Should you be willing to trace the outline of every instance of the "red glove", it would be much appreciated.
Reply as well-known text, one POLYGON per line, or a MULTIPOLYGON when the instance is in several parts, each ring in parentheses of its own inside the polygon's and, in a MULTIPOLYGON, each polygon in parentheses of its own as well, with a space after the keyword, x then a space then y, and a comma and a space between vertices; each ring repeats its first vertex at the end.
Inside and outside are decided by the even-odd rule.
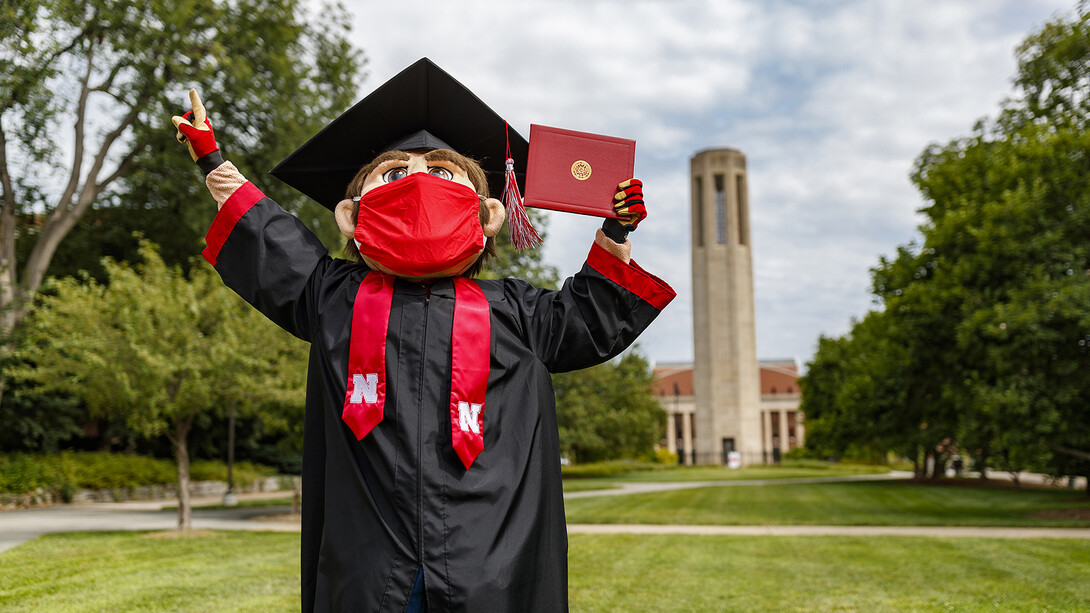
POLYGON ((619 221, 625 225, 625 229, 630 232, 636 229, 639 224, 648 215, 643 198, 642 181, 634 178, 623 182, 618 185, 618 191, 614 197, 614 210, 620 217, 619 221))
MULTIPOLYGON (((208 154, 219 150, 210 121, 205 117, 203 127, 196 127, 190 124, 180 124, 178 127, 179 133, 183 135, 178 141, 188 144, 193 155, 198 159, 208 154)), ((194 112, 190 111, 183 115, 184 119, 188 120, 192 118, 194 112)))
POLYGON ((207 118, 205 109, 195 89, 191 89, 189 94, 193 110, 180 117, 176 115, 171 119, 178 131, 175 138, 180 142, 187 144, 192 158, 195 161, 219 150, 210 122, 207 118))

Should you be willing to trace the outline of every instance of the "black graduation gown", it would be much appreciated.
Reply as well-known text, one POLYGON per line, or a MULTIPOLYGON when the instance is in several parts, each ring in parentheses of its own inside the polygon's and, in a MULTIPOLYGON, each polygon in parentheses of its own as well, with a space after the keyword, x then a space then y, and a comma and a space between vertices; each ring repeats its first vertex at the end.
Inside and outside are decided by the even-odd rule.
POLYGON ((418 571, 422 566, 428 611, 567 611, 567 547, 554 397, 549 373, 583 368, 606 361, 627 347, 675 295, 667 285, 633 264, 626 265, 596 245, 582 270, 556 291, 539 289, 515 279, 478 281, 491 307, 491 360, 484 414, 484 449, 467 471, 452 448, 449 406, 454 284, 446 278, 427 287, 401 280, 396 281, 388 328, 386 358, 387 394, 383 420, 359 442, 341 418, 346 390, 351 317, 356 292, 368 269, 360 264, 331 259, 320 242, 301 223, 248 183, 226 201, 210 228, 205 255, 232 289, 284 329, 311 343, 304 428, 302 558, 302 607, 304 611, 404 611, 418 571))

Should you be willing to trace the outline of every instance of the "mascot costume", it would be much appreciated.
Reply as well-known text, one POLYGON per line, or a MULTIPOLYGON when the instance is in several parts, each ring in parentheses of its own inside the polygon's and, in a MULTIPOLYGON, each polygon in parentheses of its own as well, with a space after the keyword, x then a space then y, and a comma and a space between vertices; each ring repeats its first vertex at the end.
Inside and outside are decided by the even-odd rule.
MULTIPOLYGON (((674 297, 673 289, 629 260, 631 244, 615 218, 597 232, 584 266, 557 291, 540 289, 518 279, 474 280, 505 219, 505 204, 489 195, 515 182, 510 159, 525 156, 527 143, 467 89, 425 58, 403 71, 329 125, 273 170, 273 174, 332 210, 341 231, 359 256, 355 261, 331 258, 322 243, 295 217, 287 213, 223 159, 197 92, 190 91, 192 112, 172 119, 219 207, 208 233, 204 255, 228 286, 281 327, 310 344, 304 431, 302 554, 302 609, 306 611, 567 611, 567 549, 556 413, 550 374, 589 367, 612 358, 628 347, 674 297)), ((641 184, 633 179, 619 185, 614 207, 629 230, 645 216, 641 184)))

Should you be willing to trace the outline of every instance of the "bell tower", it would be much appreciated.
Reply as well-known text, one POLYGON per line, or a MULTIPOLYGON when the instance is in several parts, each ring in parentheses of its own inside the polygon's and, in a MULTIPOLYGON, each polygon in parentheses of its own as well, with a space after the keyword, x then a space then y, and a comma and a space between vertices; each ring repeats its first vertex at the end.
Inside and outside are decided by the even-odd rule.
POLYGON ((760 402, 760 374, 756 350, 755 315, 746 167, 746 158, 739 150, 723 148, 701 151, 691 158, 693 311, 694 327, 694 433, 695 462, 699 464, 727 464, 730 452, 739 452, 742 465, 764 463, 760 402))

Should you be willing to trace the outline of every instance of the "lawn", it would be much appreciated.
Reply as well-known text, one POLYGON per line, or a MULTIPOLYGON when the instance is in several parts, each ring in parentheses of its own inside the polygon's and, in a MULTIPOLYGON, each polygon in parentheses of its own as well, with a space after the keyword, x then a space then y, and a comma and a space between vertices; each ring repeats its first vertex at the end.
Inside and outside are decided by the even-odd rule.
POLYGON ((764 480, 818 477, 834 477, 867 474, 883 474, 889 472, 889 468, 884 466, 845 464, 809 463, 811 462, 794 464, 788 463, 778 466, 755 466, 738 469, 732 469, 722 466, 707 466, 673 467, 661 470, 632 472, 608 477, 607 480, 620 481, 654 482, 764 480))
POLYGON ((614 462, 595 465, 581 465, 566 469, 563 483, 564 493, 615 488, 619 482, 683 482, 706 481, 742 481, 851 476, 855 475, 888 473, 890 468, 883 466, 843 464, 834 464, 812 461, 786 461, 780 466, 756 466, 733 470, 723 466, 691 466, 642 464, 634 465, 632 469, 627 469, 624 462, 614 462), (595 475, 604 472, 607 476, 595 475))
POLYGON ((1090 499, 1082 492, 1057 489, 1025 489, 926 485, 903 481, 883 481, 782 485, 709 487, 654 493, 572 499, 565 502, 568 523, 712 524, 723 525, 873 525, 1090 527, 1090 499))
POLYGON ((299 534, 198 531, 194 536, 179 537, 173 533, 74 533, 43 536, 0 554, 0 610, 73 612, 78 611, 152 612, 157 611, 286 611, 299 609, 299 534))
MULTIPOLYGON (((573 611, 903 611, 1024 611, 1028 610, 1077 611, 1090 609, 1090 542, 1079 540, 1020 540, 893 537, 736 537, 571 535, 569 549, 570 598, 573 611)), ((0 610, 69 612, 88 611, 259 611, 263 613, 298 610, 298 534, 209 532, 183 538, 164 538, 161 533, 82 533, 45 536, 0 554, 0 610)))
POLYGON ((1090 606, 1090 542, 1079 540, 1018 540, 897 537, 779 537, 571 535, 570 544, 569 592, 573 611, 1031 611, 1086 611, 1090 606))
POLYGON ((565 466, 562 470, 565 482, 583 481, 616 482, 620 481, 655 482, 753 480, 848 476, 852 475, 888 473, 890 469, 886 466, 834 463, 805 460, 786 460, 778 465, 759 465, 738 469, 731 469, 725 466, 688 466, 619 461, 565 466))
POLYGON ((596 479, 588 479, 586 480, 581 479, 577 480, 564 480, 562 484, 564 493, 598 490, 616 489, 617 487, 614 482, 609 482, 596 479))

